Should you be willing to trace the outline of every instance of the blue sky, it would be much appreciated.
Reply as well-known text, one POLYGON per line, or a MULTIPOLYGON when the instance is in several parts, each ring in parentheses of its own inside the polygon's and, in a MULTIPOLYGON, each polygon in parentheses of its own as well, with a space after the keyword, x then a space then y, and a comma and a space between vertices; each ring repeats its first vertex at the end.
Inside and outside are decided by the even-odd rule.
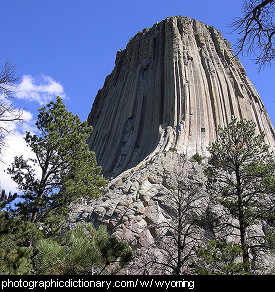
MULTIPOLYGON (((242 0, 112 0, 0 0, 0 64, 4 63, 7 58, 16 66, 16 73, 19 78, 18 87, 21 93, 14 98, 14 105, 18 108, 24 108, 25 124, 19 128, 14 127, 14 132, 8 143, 15 143, 17 147, 11 146, 2 154, 6 156, 6 164, 10 163, 11 158, 23 149, 22 133, 28 128, 32 128, 37 113, 37 109, 46 102, 54 98, 57 94, 63 97, 68 110, 79 115, 82 121, 87 118, 97 91, 102 87, 106 76, 112 72, 117 50, 125 48, 130 38, 146 27, 152 27, 155 22, 160 21, 169 16, 179 15, 192 17, 216 28, 222 32, 224 37, 229 40, 233 46, 236 42, 237 34, 231 34, 230 22, 233 18, 241 15, 242 0)), ((275 121, 275 90, 274 67, 268 67, 258 74, 258 67, 246 56, 240 56, 241 61, 245 68, 249 77, 262 99, 274 125, 275 121)), ((5 180, 0 173, 1 187, 5 187, 5 180)))

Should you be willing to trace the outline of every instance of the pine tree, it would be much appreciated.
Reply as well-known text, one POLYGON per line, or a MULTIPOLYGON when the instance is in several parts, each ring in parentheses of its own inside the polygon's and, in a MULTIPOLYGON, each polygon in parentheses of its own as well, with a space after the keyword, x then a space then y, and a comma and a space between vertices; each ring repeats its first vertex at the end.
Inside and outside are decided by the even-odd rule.
POLYGON ((80 275, 102 274, 108 272, 115 272, 125 266, 132 259, 132 251, 128 244, 124 241, 120 241, 109 234, 106 227, 102 225, 96 230, 90 222, 84 226, 83 224, 78 224, 75 229, 73 229, 67 232, 63 236, 56 239, 44 239, 38 242, 37 247, 38 252, 35 258, 35 263, 36 269, 39 274, 80 275))
POLYGON ((57 97, 55 103, 51 102, 39 110, 38 118, 36 124, 39 135, 27 133, 24 140, 36 155, 36 159, 31 159, 25 160, 22 156, 14 158, 14 162, 8 170, 13 180, 17 183, 19 188, 24 193, 20 197, 24 200, 17 204, 16 212, 31 222, 35 223, 44 221, 47 216, 58 209, 57 214, 65 210, 71 202, 79 196, 83 197, 98 198, 101 192, 100 188, 107 183, 100 174, 101 168, 97 165, 95 153, 90 151, 86 142, 93 128, 87 126, 87 122, 81 122, 78 116, 67 111, 60 97, 57 97))
POLYGON ((234 275, 243 273, 243 263, 237 260, 242 255, 242 250, 239 244, 232 242, 227 242, 224 240, 212 240, 204 246, 201 246, 197 251, 198 259, 193 263, 193 267, 195 272, 200 275, 234 275))
POLYGON ((231 123, 224 129, 219 128, 218 133, 217 141, 211 144, 209 150, 211 155, 206 173, 208 177, 208 183, 207 187, 210 194, 216 203, 220 203, 226 211, 235 221, 231 221, 226 218, 225 213, 219 219, 219 224, 220 230, 231 230, 231 234, 235 234, 239 237, 242 254, 242 261, 245 272, 251 272, 252 266, 252 256, 255 260, 260 254, 260 250, 270 251, 274 249, 274 214, 275 170, 274 156, 265 142, 263 134, 256 135, 255 130, 255 124, 251 121, 242 120, 238 122, 234 117, 231 123), (262 226, 263 233, 256 232, 255 226, 262 226))
POLYGON ((18 232, 19 230, 19 226, 22 226, 21 222, 19 222, 12 216, 10 212, 10 208, 9 204, 17 198, 17 194, 12 194, 10 191, 8 195, 3 189, 0 196, 0 274, 19 275, 19 274, 24 275, 31 274, 32 270, 31 258, 32 250, 31 248, 23 247, 19 244, 18 245, 19 241, 16 241, 16 237, 22 239, 22 233, 18 232), (15 232, 10 232, 15 226, 17 227, 15 232))
POLYGON ((40 109, 36 124, 38 134, 26 133, 25 140, 37 158, 25 160, 22 156, 14 158, 14 163, 7 169, 20 190, 20 195, 6 195, 3 191, 0 198, 0 221, 1 226, 0 235, 0 274, 31 274, 36 272, 32 260, 37 249, 37 242, 59 236, 62 225, 65 221, 69 205, 76 199, 86 197, 95 199, 99 197, 106 182, 100 174, 101 168, 97 165, 95 153, 89 150, 87 140, 92 130, 85 122, 81 122, 78 116, 67 111, 61 98, 57 97, 55 102, 51 102, 40 109), (10 203, 16 207, 11 208, 10 203))

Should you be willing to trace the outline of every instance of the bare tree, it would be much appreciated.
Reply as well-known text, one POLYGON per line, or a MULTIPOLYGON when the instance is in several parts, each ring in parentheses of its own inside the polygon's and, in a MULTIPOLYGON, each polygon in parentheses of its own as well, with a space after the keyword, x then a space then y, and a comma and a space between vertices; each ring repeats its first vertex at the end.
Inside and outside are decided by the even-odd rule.
POLYGON ((1 69, 0 74, 0 151, 4 145, 6 135, 9 131, 9 124, 22 121, 22 110, 15 109, 10 99, 13 93, 12 86, 19 79, 15 75, 15 66, 13 65, 7 60, 1 69))
MULTIPOLYGON (((201 243, 203 237, 204 231, 197 223, 198 220, 203 214, 207 204, 207 199, 202 191, 203 183, 186 175, 186 170, 183 166, 186 162, 178 163, 178 168, 175 173, 168 172, 163 174, 164 184, 167 190, 163 195, 165 198, 165 203, 161 208, 166 210, 167 213, 166 220, 160 223, 150 225, 150 230, 155 233, 155 241, 154 245, 150 246, 146 252, 146 255, 142 255, 143 259, 138 268, 139 272, 153 274, 167 274, 178 275, 192 273, 191 266, 196 256, 196 251, 201 243)), ((180 157, 181 162, 183 157, 180 157)))
POLYGON ((18 79, 15 74, 15 66, 11 64, 11 63, 8 59, 3 66, 2 65, 0 76, 0 93, 4 94, 6 96, 4 97, 9 97, 13 94, 13 90, 11 90, 11 86, 16 82, 18 81, 18 79))
POLYGON ((171 220, 160 224, 157 228, 161 230, 161 233, 156 244, 162 256, 160 260, 156 258, 152 261, 162 269, 166 273, 178 275, 190 273, 189 266, 196 255, 196 251, 202 239, 202 231, 196 223, 197 219, 201 216, 202 202, 203 197, 198 193, 199 185, 195 182, 191 182, 184 179, 178 181, 178 186, 176 192, 171 192, 169 196, 171 201, 171 205, 174 211, 174 215, 171 220))
POLYGON ((255 63, 259 65, 259 71, 265 65, 270 65, 274 59, 275 53, 274 42, 275 26, 273 21, 274 7, 275 0, 245 0, 243 6, 243 16, 235 19, 232 23, 233 31, 237 31, 240 36, 237 43, 237 55, 241 52, 246 51, 250 54, 255 54, 255 63))

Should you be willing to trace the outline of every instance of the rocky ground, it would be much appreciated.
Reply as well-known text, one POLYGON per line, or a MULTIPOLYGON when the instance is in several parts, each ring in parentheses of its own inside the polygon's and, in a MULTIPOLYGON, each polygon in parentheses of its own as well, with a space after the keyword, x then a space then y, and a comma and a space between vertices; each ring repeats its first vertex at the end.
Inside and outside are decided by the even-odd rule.
MULTIPOLYGON (((113 235, 121 239, 127 240, 130 244, 138 258, 139 263, 141 261, 140 254, 145 255, 149 249, 151 253, 156 245, 161 233, 159 226, 169 223, 176 216, 172 201, 173 194, 177 194, 179 180, 184 180, 196 187, 200 196, 200 202, 203 197, 205 204, 207 196, 205 192, 203 170, 203 165, 199 165, 196 161, 187 160, 173 149, 163 153, 156 153, 148 157, 138 165, 133 168, 126 171, 114 179, 110 181, 104 195, 98 200, 86 201, 88 200, 81 200, 72 205, 69 213, 68 222, 71 228, 76 224, 80 222, 92 222, 96 225, 105 224, 113 235)), ((137 265, 134 263, 132 269, 137 265)))

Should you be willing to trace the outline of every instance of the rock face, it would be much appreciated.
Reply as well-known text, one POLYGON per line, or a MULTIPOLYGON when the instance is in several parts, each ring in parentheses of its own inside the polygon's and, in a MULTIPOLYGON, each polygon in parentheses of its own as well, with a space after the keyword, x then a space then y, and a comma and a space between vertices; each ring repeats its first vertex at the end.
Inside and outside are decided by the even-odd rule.
MULTIPOLYGON (((71 206, 69 213, 68 221, 70 228, 74 228, 75 225, 80 222, 92 222, 96 227, 102 224, 106 225, 112 234, 118 238, 126 240, 129 242, 135 253, 135 258, 128 268, 127 273, 134 274, 154 273, 158 274, 162 273, 159 266, 152 265, 151 261, 159 252, 158 241, 161 235, 166 232, 165 225, 173 221, 177 215, 176 209, 171 202, 177 197, 177 182, 179 175, 192 185, 193 189, 196 184, 197 186, 196 198, 195 202, 200 204, 200 212, 204 213, 208 205, 209 199, 204 186, 205 179, 203 173, 203 167, 197 163, 186 159, 180 154, 173 150, 161 153, 156 153, 152 156, 149 156, 136 166, 131 169, 125 171, 114 179, 110 181, 105 194, 98 200, 80 200, 71 206)), ((200 235, 201 238, 211 236, 211 231, 206 229, 200 235)))
MULTIPOLYGON (((193 19, 180 17, 170 17, 155 25, 150 29, 145 29, 130 40, 125 50, 117 52, 115 70, 107 77, 103 87, 96 96, 88 121, 94 129, 89 141, 90 148, 96 152, 98 162, 103 168, 104 175, 111 178, 104 195, 97 201, 80 201, 72 205, 68 218, 68 224, 72 227, 78 222, 92 222, 96 225, 105 224, 116 237, 128 240, 135 251, 135 259, 129 269, 129 273, 170 273, 174 271, 161 271, 159 266, 149 266, 153 259, 161 262, 164 248, 170 244, 163 236, 167 231, 164 227, 173 222, 176 227, 177 212, 173 202, 178 193, 179 176, 185 185, 195 186, 196 190, 194 196, 189 188, 182 189, 187 199, 191 199, 195 210, 204 214, 208 211, 221 213, 217 206, 212 206, 205 190, 205 178, 203 174, 203 165, 189 159, 196 151, 204 157, 208 154, 206 148, 210 142, 215 140, 217 126, 225 127, 233 117, 251 119, 256 123, 258 132, 265 132, 267 141, 273 148, 275 144, 274 130, 261 100, 237 58, 233 58, 233 53, 230 45, 217 30, 193 19)), ((206 225, 194 233, 196 243, 205 238, 210 239, 217 235, 206 225)), ((189 228, 190 224, 185 221, 180 225, 189 228)))
POLYGON ((103 87, 98 93, 87 121, 94 129, 89 141, 90 148, 96 152, 99 164, 103 167, 103 171, 106 176, 113 177, 141 162, 145 157, 154 151, 162 151, 174 148, 190 157, 197 152, 203 156, 207 155, 207 147, 211 141, 215 140, 217 127, 227 125, 233 115, 238 118, 252 119, 257 125, 257 130, 265 132, 268 144, 274 145, 275 134, 272 125, 261 100, 255 89, 247 77, 245 70, 237 58, 235 59, 230 45, 215 28, 206 25, 196 20, 185 17, 178 16, 168 18, 149 29, 145 29, 130 40, 125 50, 118 51, 113 72, 107 77, 103 87))

